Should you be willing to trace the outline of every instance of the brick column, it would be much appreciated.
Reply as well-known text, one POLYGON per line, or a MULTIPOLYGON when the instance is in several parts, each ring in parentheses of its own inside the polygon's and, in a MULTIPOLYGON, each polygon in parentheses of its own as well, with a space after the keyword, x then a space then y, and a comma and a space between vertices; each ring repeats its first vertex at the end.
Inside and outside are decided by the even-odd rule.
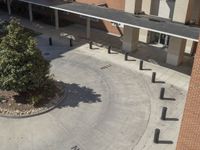
POLYGON ((199 150, 200 148, 200 38, 199 41, 198 46, 196 52, 195 59, 192 72, 190 84, 184 111, 183 118, 179 135, 177 146, 177 150, 199 150))

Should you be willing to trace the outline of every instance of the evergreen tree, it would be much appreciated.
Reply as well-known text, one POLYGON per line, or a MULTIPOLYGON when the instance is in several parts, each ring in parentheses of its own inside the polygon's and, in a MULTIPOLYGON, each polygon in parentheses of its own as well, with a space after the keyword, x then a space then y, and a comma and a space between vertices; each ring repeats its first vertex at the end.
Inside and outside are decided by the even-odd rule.
POLYGON ((39 90, 48 84, 49 78, 49 71, 50 65, 48 61, 44 59, 40 51, 36 46, 36 42, 29 34, 24 31, 23 27, 21 27, 19 22, 15 19, 12 19, 6 29, 6 35, 1 39, 0 46, 0 89, 5 90, 12 90, 19 93, 30 93, 39 90))

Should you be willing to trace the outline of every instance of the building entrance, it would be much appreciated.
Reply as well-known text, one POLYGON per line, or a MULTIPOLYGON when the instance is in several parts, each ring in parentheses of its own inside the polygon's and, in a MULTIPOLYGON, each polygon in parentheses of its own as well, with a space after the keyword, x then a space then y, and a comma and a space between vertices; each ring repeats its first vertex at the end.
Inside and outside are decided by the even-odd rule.
POLYGON ((169 38, 171 38, 167 35, 165 34, 155 33, 152 35, 154 35, 153 39, 153 43, 161 44, 167 46, 169 45, 169 38))

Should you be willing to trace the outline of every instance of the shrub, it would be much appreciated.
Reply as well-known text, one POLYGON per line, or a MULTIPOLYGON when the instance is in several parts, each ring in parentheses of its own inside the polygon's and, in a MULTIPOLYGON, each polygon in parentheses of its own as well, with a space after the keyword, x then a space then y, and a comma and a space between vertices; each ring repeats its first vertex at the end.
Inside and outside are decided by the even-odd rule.
POLYGON ((35 96, 31 96, 30 100, 29 98, 30 102, 31 103, 34 105, 37 105, 43 97, 42 95, 33 95, 35 96))
POLYGON ((4 96, 0 96, 0 102, 1 102, 6 99, 5 98, 4 96))
POLYGON ((12 19, 6 29, 7 34, 3 37, 0 43, 0 89, 5 90, 12 90, 16 92, 23 93, 30 93, 34 91, 41 89, 48 83, 49 77, 49 71, 50 65, 48 61, 44 59, 40 51, 36 46, 36 42, 29 34, 24 31, 23 27, 21 27, 19 21, 12 19))

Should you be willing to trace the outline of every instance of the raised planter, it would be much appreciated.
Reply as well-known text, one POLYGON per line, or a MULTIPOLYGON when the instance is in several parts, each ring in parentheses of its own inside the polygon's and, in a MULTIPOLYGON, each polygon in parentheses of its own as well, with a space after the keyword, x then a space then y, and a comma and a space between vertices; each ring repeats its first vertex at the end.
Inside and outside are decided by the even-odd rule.
POLYGON ((62 82, 58 82, 57 88, 58 87, 59 89, 61 94, 56 94, 56 96, 50 100, 49 101, 49 102, 40 107, 38 107, 28 110, 23 111, 15 110, 11 110, 3 108, 0 108, 0 117, 13 118, 26 118, 40 115, 48 112, 52 110, 60 104, 65 98, 67 94, 65 87, 65 86, 62 82))

